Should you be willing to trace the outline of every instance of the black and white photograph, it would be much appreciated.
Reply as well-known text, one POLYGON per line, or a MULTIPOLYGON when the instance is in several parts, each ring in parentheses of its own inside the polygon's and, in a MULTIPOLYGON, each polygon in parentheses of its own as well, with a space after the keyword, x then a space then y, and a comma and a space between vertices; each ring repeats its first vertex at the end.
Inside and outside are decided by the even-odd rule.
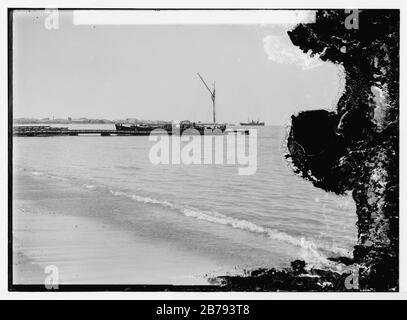
POLYGON ((400 263, 399 222, 400 8, 301 8, 294 8, 128 8, 8 7, 8 287, 10 291, 117 291, 248 292, 400 292, 400 263))

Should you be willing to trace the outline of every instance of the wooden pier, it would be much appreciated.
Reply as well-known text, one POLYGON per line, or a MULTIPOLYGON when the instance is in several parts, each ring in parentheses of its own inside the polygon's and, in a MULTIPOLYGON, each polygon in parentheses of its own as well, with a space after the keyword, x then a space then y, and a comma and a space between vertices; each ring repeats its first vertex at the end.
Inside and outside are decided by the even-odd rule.
MULTIPOLYGON (((64 131, 60 134, 63 135, 75 136, 82 135, 92 135, 109 136, 113 135, 124 136, 139 136, 158 135, 163 134, 163 132, 147 131, 121 131, 117 130, 95 129, 70 129, 66 131, 64 131)), ((167 134, 171 134, 171 132, 167 132, 167 134)))
MULTIPOLYGON (((133 131, 128 130, 124 131, 113 129, 69 129, 65 127, 37 126, 14 126, 13 129, 13 136, 37 137, 54 136, 70 136, 89 135, 112 136, 140 136, 159 135, 166 134, 170 135, 173 133, 171 131, 162 129, 161 130, 133 131)), ((250 130, 243 129, 228 129, 222 134, 243 134, 248 135, 250 130)))
MULTIPOLYGON (((120 131, 113 129, 69 129, 65 127, 38 126, 37 126, 14 126, 13 129, 13 136, 53 136, 70 136, 89 135, 112 136, 110 135, 127 136, 145 136, 157 134, 161 134, 159 132, 149 131, 120 131)), ((171 134, 171 132, 167 132, 167 134, 171 134)))

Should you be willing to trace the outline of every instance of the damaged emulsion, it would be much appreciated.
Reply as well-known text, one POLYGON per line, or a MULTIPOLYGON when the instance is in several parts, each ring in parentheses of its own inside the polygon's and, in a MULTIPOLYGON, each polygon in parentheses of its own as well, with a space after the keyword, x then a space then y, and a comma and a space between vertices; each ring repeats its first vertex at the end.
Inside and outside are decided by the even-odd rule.
MULTIPOLYGON (((335 113, 324 110, 305 111, 293 116, 287 143, 288 151, 287 157, 296 173, 312 182, 314 186, 338 194, 350 191, 356 204, 358 240, 354 247, 352 259, 344 257, 330 258, 334 262, 347 265, 358 271, 358 284, 350 289, 366 291, 398 291, 399 264, 399 167, 399 10, 359 10, 358 28, 345 28, 345 20, 350 15, 343 10, 319 10, 316 14, 316 22, 312 24, 301 24, 288 33, 292 43, 303 51, 319 55, 322 60, 340 64, 344 67, 346 83, 344 92, 337 105, 335 113)), ((293 291, 343 291, 349 289, 344 285, 351 274, 306 267, 305 261, 296 260, 291 263, 291 268, 281 269, 260 269, 248 272, 246 276, 223 276, 211 280, 228 290, 293 291)))

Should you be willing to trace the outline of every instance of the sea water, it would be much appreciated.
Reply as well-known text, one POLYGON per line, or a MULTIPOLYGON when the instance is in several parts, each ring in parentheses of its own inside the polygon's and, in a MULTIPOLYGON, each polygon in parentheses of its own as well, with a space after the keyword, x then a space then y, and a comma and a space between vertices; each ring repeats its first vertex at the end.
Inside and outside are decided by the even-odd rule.
MULTIPOLYGON (((275 126, 257 127, 257 171, 251 175, 238 175, 239 164, 152 164, 148 155, 154 143, 145 136, 97 136, 13 137, 13 171, 21 170, 34 176, 38 175, 52 179, 62 179, 74 188, 93 192, 112 204, 92 214, 92 219, 111 217, 115 224, 132 231, 144 240, 157 246, 164 245, 182 249, 183 255, 181 261, 188 260, 188 255, 207 257, 220 268, 209 272, 232 272, 247 268, 283 266, 295 259, 306 259, 310 264, 328 265, 328 257, 343 255, 349 256, 356 241, 356 219, 354 202, 349 195, 338 196, 316 188, 311 183, 295 175, 284 157, 285 148, 286 128, 275 126)), ((72 128, 89 128, 114 129, 114 124, 100 125, 67 125, 72 128)))

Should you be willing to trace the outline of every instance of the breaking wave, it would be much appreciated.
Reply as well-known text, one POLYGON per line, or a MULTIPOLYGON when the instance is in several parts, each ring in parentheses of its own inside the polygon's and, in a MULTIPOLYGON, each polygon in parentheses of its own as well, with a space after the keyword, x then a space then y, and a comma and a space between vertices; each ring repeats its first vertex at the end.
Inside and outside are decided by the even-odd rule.
POLYGON ((36 176, 42 176, 46 174, 46 173, 39 171, 31 171, 31 173, 30 171, 31 175, 36 176))
POLYGON ((83 188, 84 186, 87 190, 88 189, 92 190, 96 188, 96 186, 94 185, 87 184, 83 184, 83 188))
POLYGON ((64 181, 69 180, 65 177, 56 175, 48 172, 42 171, 33 170, 22 168, 19 169, 19 170, 27 173, 33 176, 35 176, 47 178, 64 181))
POLYGON ((127 193, 126 192, 110 190, 110 193, 116 196, 120 196, 129 198, 139 203, 152 204, 171 209, 189 217, 217 224, 229 226, 233 228, 249 232, 266 236, 269 239, 283 242, 306 250, 307 258, 311 258, 328 263, 326 256, 326 254, 335 254, 343 256, 350 256, 349 250, 342 248, 334 247, 312 240, 307 239, 304 237, 296 237, 275 229, 261 226, 246 220, 233 218, 217 212, 209 211, 203 211, 188 207, 183 207, 164 200, 160 200, 127 193))
MULTIPOLYGON (((104 190, 108 191, 115 196, 128 198, 139 203, 143 203, 149 205, 154 205, 169 209, 177 213, 193 219, 204 221, 225 226, 263 236, 268 239, 285 243, 301 249, 301 257, 309 263, 315 263, 320 267, 327 266, 331 268, 332 264, 327 258, 334 255, 347 257, 351 257, 352 255, 349 249, 341 248, 334 245, 329 245, 325 242, 304 237, 294 236, 282 231, 272 228, 263 226, 244 219, 240 219, 225 215, 219 212, 203 210, 187 206, 182 206, 168 201, 115 190, 110 190, 110 188, 104 185, 81 183, 82 187, 89 190, 104 190)), ((23 169, 21 170, 26 171, 32 175, 37 176, 42 176, 60 180, 66 180, 66 177, 56 176, 43 171, 38 171, 23 169)))

